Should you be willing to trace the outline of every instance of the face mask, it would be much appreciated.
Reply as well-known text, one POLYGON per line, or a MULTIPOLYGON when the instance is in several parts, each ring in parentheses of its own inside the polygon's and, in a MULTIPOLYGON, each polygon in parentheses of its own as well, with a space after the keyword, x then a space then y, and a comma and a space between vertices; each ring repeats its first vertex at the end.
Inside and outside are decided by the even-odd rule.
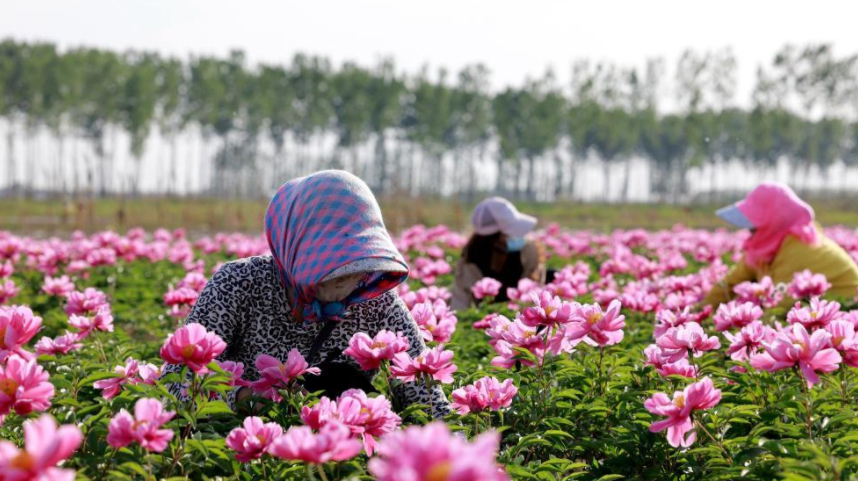
POLYGON ((525 237, 518 237, 516 238, 507 238, 507 252, 517 252, 522 250, 526 243, 525 237))

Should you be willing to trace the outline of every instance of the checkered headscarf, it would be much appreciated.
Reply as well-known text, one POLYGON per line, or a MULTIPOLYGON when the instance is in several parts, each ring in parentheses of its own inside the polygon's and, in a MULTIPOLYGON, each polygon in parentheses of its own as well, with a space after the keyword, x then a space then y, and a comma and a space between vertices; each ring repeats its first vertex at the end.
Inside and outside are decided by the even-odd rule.
POLYGON ((285 183, 275 194, 267 210, 265 218, 265 233, 282 282, 295 296, 295 311, 301 310, 305 321, 312 320, 340 319, 343 312, 351 305, 374 298, 394 288, 406 279, 408 272, 377 272, 368 274, 349 297, 340 302, 322 306, 316 298, 316 289, 325 277, 338 268, 359 260, 373 258, 398 262, 407 270, 405 261, 394 245, 384 225, 379 207, 370 189, 360 178, 343 171, 323 171, 285 183))

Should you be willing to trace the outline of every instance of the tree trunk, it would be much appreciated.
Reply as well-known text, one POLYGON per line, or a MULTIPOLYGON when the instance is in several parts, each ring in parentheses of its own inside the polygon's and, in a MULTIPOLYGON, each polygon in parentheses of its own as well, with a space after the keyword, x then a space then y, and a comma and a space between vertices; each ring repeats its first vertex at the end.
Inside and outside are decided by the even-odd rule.
POLYGON ((603 200, 606 204, 611 202, 610 196, 611 176, 610 169, 611 171, 611 163, 606 159, 602 159, 603 173, 603 179, 604 183, 603 190, 603 200))
POLYGON ((495 192, 499 195, 503 195, 504 191, 503 172, 504 174, 504 161, 502 153, 498 153, 496 170, 497 172, 495 187, 495 192))
POLYGON ((17 180, 15 152, 15 145, 14 125, 11 119, 8 121, 7 138, 7 174, 10 193, 17 195, 19 194, 17 184, 17 180))
POLYGON ((388 175, 387 168, 387 155, 385 147, 385 137, 383 132, 376 135, 375 150, 375 154, 378 171, 378 181, 377 190, 380 195, 384 195, 387 191, 387 179, 388 175))
POLYGON ((536 158, 531 156, 527 159, 528 165, 528 172, 526 190, 526 198, 530 201, 535 201, 536 199, 535 191, 536 163, 536 158))
POLYGON ((626 158, 624 164, 625 167, 624 172, 624 178, 622 190, 621 199, 622 203, 627 203, 629 200, 630 181, 631 169, 632 158, 626 158))

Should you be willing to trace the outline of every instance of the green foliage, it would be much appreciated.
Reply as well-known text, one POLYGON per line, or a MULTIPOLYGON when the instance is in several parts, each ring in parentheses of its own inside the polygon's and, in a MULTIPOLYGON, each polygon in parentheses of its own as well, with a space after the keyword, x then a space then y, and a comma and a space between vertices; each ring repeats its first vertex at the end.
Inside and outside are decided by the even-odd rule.
MULTIPOLYGON (((715 408, 694 414, 699 424, 697 442, 688 449, 670 448, 663 433, 650 433, 649 426, 656 418, 644 409, 643 401, 657 391, 671 393, 689 382, 679 377, 663 378, 644 365, 643 348, 652 342, 652 314, 627 313, 624 341, 601 351, 582 343, 573 354, 549 359, 542 368, 521 366, 508 370, 490 366, 494 353, 484 333, 471 326, 490 312, 510 313, 501 305, 486 305, 459 313, 459 325, 449 346, 459 367, 454 386, 445 386, 447 392, 488 375, 512 380, 520 391, 508 411, 448 416, 451 426, 470 438, 493 428, 502 435, 499 459, 514 479, 555 480, 665 479, 678 480, 858 479, 858 421, 853 408, 857 393, 855 372, 846 368, 822 376, 822 381, 804 397, 801 378, 790 371, 739 373, 730 368, 746 364, 731 361, 719 350, 693 360, 705 376, 711 377, 724 396, 715 408)), ((106 401, 93 386, 96 381, 114 376, 111 370, 128 356, 160 364, 158 350, 165 337, 176 328, 176 321, 165 315, 162 294, 184 274, 183 268, 168 262, 138 261, 93 269, 86 279, 77 279, 78 288, 93 286, 108 294, 115 314, 116 333, 95 333, 81 350, 62 356, 41 356, 40 362, 50 373, 57 392, 50 412, 62 423, 81 426, 86 443, 66 465, 88 479, 187 479, 306 479, 306 468, 270 459, 250 464, 238 463, 223 442, 226 435, 248 412, 235 413, 221 400, 199 398, 195 404, 179 403, 163 385, 182 379, 176 373, 166 377, 156 386, 125 385, 117 397, 106 401), (139 397, 164 398, 168 408, 180 414, 167 426, 176 432, 176 439, 163 455, 147 453, 135 445, 116 450, 106 445, 107 422, 121 409, 130 410, 139 397)), ((61 302, 40 292, 42 274, 21 267, 12 276, 22 291, 14 301, 31 306, 44 320, 43 335, 56 336, 68 327, 61 302)), ((256 407, 259 416, 286 426, 300 424, 299 408, 314 401, 315 394, 288 393, 284 403, 263 402, 256 407)), ((335 479, 368 479, 365 456, 353 461, 324 467, 335 479)), ((214 364, 215 375, 197 380, 192 392, 225 392, 224 375, 214 364)), ((9 415, 0 429, 1 437, 20 444, 22 416, 9 415)), ((414 405, 400 413, 408 423, 428 423, 427 406, 414 405)), ((580 260, 596 265, 599 259, 552 259, 556 267, 580 260)), ((217 254, 204 257, 208 269, 225 257, 217 254)), ((518 351, 521 361, 538 362, 528 351, 518 351)), ((444 286, 451 281, 448 275, 437 282, 444 286)), ((692 261, 689 273, 702 266, 692 261)))

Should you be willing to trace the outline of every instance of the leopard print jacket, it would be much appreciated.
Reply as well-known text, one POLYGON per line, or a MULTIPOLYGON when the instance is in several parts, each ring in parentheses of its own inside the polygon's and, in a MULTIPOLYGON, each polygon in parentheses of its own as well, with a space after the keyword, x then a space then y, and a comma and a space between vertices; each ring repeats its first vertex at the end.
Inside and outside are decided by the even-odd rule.
MULTIPOLYGON (((306 359, 323 323, 300 324, 294 320, 284 287, 277 275, 272 255, 245 258, 226 263, 218 270, 207 284, 185 322, 198 323, 221 337, 228 347, 217 359, 244 363, 244 380, 254 381, 260 378, 255 366, 255 359, 263 353, 285 361, 291 349, 297 348, 306 359)), ((330 360, 328 353, 339 353, 346 349, 351 338, 356 332, 364 332, 371 336, 383 329, 402 333, 410 342, 409 354, 414 358, 426 348, 417 325, 395 289, 368 301, 353 306, 346 312, 344 320, 337 324, 329 338, 324 342, 311 365, 317 365, 320 360, 330 360)), ((448 402, 439 385, 431 388, 432 402, 424 384, 419 382, 405 383, 393 382, 394 405, 402 407, 415 403, 434 406, 433 416, 441 417, 449 412, 448 402)), ((361 371, 357 363, 348 356, 339 355, 333 359, 333 363, 348 363, 371 380, 378 371, 361 371)), ((185 385, 174 384, 170 386, 170 393, 186 401, 185 385)), ((163 373, 181 372, 181 366, 167 364, 163 373)), ((231 407, 235 407, 235 389, 225 399, 231 407)))

